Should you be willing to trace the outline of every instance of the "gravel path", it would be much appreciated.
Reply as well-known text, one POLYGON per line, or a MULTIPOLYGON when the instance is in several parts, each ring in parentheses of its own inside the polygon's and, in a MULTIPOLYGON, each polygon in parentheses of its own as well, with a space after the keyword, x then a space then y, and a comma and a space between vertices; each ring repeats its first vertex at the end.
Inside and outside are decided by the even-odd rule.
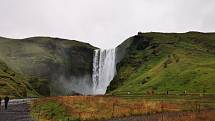
POLYGON ((4 103, 3 101, 2 104, 0 112, 0 121, 33 121, 33 120, 30 115, 30 111, 28 106, 28 102, 31 100, 26 99, 22 100, 24 99, 18 99, 14 100, 10 100, 9 103, 8 108, 9 109, 5 110, 3 105, 4 103))

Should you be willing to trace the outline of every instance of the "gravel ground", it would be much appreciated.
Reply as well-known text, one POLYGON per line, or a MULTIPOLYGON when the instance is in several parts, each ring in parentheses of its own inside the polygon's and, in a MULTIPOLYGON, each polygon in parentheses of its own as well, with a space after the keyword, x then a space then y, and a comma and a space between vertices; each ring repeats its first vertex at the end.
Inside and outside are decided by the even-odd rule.
MULTIPOLYGON (((8 106, 8 108, 6 111, 3 106, 4 105, 1 106, 0 115, 0 121, 33 121, 33 120, 30 115, 30 111, 28 106, 27 101, 23 100, 11 100, 8 106)), ((3 101, 2 103, 4 104, 3 101)))

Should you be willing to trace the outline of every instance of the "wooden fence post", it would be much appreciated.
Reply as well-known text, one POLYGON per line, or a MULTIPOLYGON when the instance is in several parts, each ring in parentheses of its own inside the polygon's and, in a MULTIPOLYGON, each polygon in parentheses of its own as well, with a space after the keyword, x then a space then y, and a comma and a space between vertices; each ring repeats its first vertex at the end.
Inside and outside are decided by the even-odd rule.
POLYGON ((115 107, 115 102, 113 103, 112 112, 112 117, 114 117, 115 107))

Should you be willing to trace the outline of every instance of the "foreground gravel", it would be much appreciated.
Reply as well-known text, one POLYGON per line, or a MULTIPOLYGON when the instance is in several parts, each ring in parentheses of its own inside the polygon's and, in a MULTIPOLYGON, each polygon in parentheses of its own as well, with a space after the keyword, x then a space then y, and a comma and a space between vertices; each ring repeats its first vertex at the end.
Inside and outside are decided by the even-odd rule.
POLYGON ((8 109, 6 110, 5 111, 3 105, 1 106, 0 115, 0 121, 33 121, 32 117, 31 119, 29 107, 26 100, 11 100, 8 106, 8 109))

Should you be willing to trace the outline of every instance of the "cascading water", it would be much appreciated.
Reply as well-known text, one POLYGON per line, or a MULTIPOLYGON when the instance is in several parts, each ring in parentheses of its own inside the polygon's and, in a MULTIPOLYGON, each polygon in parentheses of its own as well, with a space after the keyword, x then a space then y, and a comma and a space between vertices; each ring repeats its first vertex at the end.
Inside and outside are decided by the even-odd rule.
POLYGON ((96 95, 101 94, 105 94, 107 88, 110 83, 111 79, 112 81, 114 77, 116 72, 115 55, 115 49, 98 49, 94 51, 93 66, 93 73, 92 77, 93 83, 93 94, 96 95))
POLYGON ((96 93, 96 89, 98 84, 99 76, 99 57, 100 53, 99 55, 100 50, 98 49, 94 50, 93 67, 93 73, 92 77, 93 85, 93 92, 91 93, 95 94, 96 93))

